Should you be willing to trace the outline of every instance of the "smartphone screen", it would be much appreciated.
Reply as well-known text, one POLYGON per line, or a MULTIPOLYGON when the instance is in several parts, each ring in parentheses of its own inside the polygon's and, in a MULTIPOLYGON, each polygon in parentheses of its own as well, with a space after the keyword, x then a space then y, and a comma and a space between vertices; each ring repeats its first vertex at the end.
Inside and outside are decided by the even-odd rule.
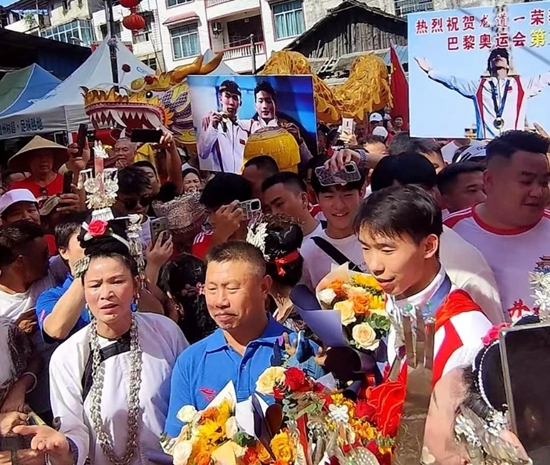
POLYGON ((141 143, 159 143, 162 136, 162 130, 140 129, 133 129, 131 135, 131 141, 141 143))
POLYGON ((500 337, 501 354, 504 376, 507 402, 513 429, 529 455, 538 456, 543 449, 550 446, 550 403, 547 396, 550 391, 550 324, 534 324, 514 327, 503 331, 500 337))

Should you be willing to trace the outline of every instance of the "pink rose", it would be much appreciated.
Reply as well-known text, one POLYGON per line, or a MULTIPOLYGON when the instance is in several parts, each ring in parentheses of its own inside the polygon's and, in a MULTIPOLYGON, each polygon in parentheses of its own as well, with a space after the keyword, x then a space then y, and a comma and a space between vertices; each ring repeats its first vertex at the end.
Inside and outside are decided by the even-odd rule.
POLYGON ((503 323, 497 326, 493 326, 482 339, 482 343, 483 343, 485 347, 490 345, 499 338, 500 330, 507 327, 511 327, 509 323, 503 323))
POLYGON ((106 221, 100 220, 94 220, 89 223, 88 228, 88 233, 93 237, 98 237, 103 236, 106 232, 108 228, 108 224, 106 221))

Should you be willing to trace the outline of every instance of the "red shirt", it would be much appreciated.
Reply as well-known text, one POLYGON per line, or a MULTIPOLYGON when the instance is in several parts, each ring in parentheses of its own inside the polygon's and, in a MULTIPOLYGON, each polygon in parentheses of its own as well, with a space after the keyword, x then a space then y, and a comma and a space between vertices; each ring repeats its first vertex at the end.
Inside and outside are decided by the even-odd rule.
POLYGON ((31 180, 31 178, 27 178, 23 180, 14 182, 11 186, 9 190, 18 189, 27 189, 32 192, 38 201, 40 207, 46 198, 60 194, 63 192, 63 175, 57 173, 56 177, 50 183, 43 187, 31 180))
POLYGON ((214 232, 210 231, 203 231, 198 234, 195 238, 194 242, 191 248, 191 253, 202 260, 204 260, 210 248, 212 233, 214 232))

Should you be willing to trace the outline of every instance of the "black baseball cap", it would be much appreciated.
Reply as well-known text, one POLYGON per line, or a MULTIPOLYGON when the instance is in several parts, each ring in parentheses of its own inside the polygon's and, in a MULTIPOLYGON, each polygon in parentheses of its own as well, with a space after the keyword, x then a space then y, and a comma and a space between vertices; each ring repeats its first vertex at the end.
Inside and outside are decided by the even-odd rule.
POLYGON ((219 88, 220 93, 224 92, 228 92, 232 94, 238 95, 240 97, 242 96, 241 91, 239 87, 235 81, 227 80, 222 82, 219 88))

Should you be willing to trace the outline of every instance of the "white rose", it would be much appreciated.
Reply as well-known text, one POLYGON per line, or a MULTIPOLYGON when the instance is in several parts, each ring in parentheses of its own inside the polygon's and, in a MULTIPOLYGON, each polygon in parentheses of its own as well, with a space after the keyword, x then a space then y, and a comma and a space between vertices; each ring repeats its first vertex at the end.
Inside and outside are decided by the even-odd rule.
POLYGON ((177 419, 184 423, 190 423, 194 421, 198 416, 198 411, 191 405, 186 405, 179 410, 177 414, 177 419))
POLYGON ((256 391, 262 394, 273 396, 273 389, 275 385, 284 381, 284 376, 285 368, 278 366, 267 368, 258 379, 256 383, 256 391))
POLYGON ((235 417, 229 417, 225 424, 226 434, 226 438, 232 439, 238 431, 238 427, 237 422, 235 417))
POLYGON ((332 308, 332 305, 337 296, 334 290, 330 288, 329 288, 319 291, 317 296, 320 303, 328 308, 332 308))
POLYGON ((340 311, 341 323, 345 326, 350 324, 356 321, 355 313, 354 309, 354 305, 352 301, 347 300, 345 301, 339 302, 334 305, 334 310, 340 311))
POLYGON ((352 337, 355 342, 357 347, 367 350, 374 350, 378 348, 379 342, 376 338, 376 334, 373 328, 367 323, 362 323, 355 326, 352 330, 352 337))
POLYGON ((173 453, 173 465, 187 465, 188 461, 193 449, 193 441, 189 440, 185 440, 179 442, 175 447, 173 453))

